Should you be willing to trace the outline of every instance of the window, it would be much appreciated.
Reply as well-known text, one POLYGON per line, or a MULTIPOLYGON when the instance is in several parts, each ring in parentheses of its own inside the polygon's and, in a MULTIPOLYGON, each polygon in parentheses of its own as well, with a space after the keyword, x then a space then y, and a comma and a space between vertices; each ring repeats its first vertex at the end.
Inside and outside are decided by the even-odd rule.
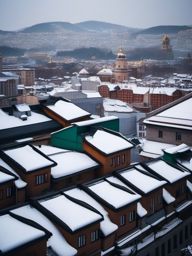
POLYGON ((179 234, 179 243, 182 244, 183 242, 183 230, 181 230, 179 234))
POLYGON ((35 181, 36 185, 38 185, 46 183, 48 180, 48 174, 41 174, 43 175, 39 175, 35 176, 35 181))
POLYGON ((4 199, 3 198, 3 190, 0 190, 0 200, 4 199))
POLYGON ((159 138, 163 138, 163 131, 161 130, 158 131, 158 136, 159 138))
POLYGON ((171 239, 168 239, 167 251, 169 255, 170 252, 171 254, 171 239))
POLYGON ((176 141, 180 141, 182 138, 182 136, 180 132, 176 132, 176 141))
POLYGON ((136 212, 135 211, 131 211, 129 214, 129 222, 133 222, 136 218, 136 212))
POLYGON ((120 226, 121 226, 125 225, 126 221, 126 217, 127 216, 124 215, 120 216, 120 226))
POLYGON ((161 256, 164 256, 165 254, 165 246, 164 242, 161 246, 161 256))
POLYGON ((176 249, 177 247, 177 235, 174 235, 173 240, 173 248, 176 249))
POLYGON ((184 184, 180 184, 176 190, 176 197, 182 196, 185 191, 185 185, 184 184))
POLYGON ((92 232, 91 233, 91 242, 93 242, 99 239, 99 231, 97 230, 92 232))
POLYGON ((192 223, 190 223, 190 236, 192 236, 192 223))
POLYGON ((125 154, 120 154, 122 155, 117 155, 112 157, 111 160, 111 166, 116 167, 120 166, 121 165, 125 164, 125 159, 126 161, 125 154))
POLYGON ((153 213, 155 212, 155 199, 153 196, 150 201, 150 212, 153 213))
POLYGON ((12 187, 8 187, 7 189, 6 187, 6 197, 8 198, 12 196, 13 194, 13 188, 12 187))
POLYGON ((188 226, 185 226, 185 240, 187 240, 189 236, 188 235, 188 226))
POLYGON ((155 250, 155 256, 159 256, 159 247, 156 247, 155 250))
POLYGON ((78 246, 79 248, 85 246, 86 242, 86 238, 85 235, 80 235, 78 238, 78 246))

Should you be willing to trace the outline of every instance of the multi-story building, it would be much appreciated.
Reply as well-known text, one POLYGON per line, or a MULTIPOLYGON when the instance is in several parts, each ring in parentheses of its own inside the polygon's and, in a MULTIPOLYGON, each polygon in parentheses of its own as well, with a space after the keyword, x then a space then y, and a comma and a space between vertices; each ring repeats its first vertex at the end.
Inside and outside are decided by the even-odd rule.
POLYGON ((164 154, 164 150, 176 146, 174 145, 179 145, 183 143, 192 146, 192 136, 191 132, 192 128, 192 112, 191 108, 192 104, 192 93, 191 93, 173 102, 168 104, 161 108, 156 110, 149 113, 146 118, 143 122, 143 126, 145 126, 146 136, 145 140, 141 144, 141 150, 140 155, 142 160, 151 159, 156 158, 164 154))
POLYGON ((4 68, 3 70, 5 71, 12 72, 16 73, 19 77, 19 83, 24 85, 26 86, 30 86, 34 85, 35 81, 35 69, 31 68, 4 68))
POLYGON ((113 74, 116 82, 120 82, 127 81, 128 79, 128 65, 127 61, 126 56, 122 48, 120 48, 117 54, 117 56, 115 64, 115 69, 113 70, 113 74))

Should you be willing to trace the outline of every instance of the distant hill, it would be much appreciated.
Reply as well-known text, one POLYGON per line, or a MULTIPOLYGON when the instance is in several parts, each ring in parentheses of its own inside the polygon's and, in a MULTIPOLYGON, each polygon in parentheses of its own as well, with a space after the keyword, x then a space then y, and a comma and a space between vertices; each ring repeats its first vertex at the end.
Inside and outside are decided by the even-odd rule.
POLYGON ((135 32, 139 30, 135 28, 126 27, 128 26, 119 25, 111 23, 98 21, 86 21, 84 22, 76 23, 76 25, 80 28, 84 30, 91 31, 100 32, 111 31, 128 32, 135 32))
POLYGON ((80 48, 70 51, 59 51, 56 56, 71 57, 78 59, 114 59, 115 57, 115 55, 110 51, 106 49, 103 49, 92 47, 88 48, 80 48))
POLYGON ((23 54, 27 51, 25 49, 15 48, 14 47, 0 46, 0 55, 5 56, 20 56, 25 55, 23 54))
POLYGON ((89 32, 104 32, 108 31, 123 32, 134 32, 138 31, 138 29, 126 27, 126 26, 119 25, 105 22, 95 21, 87 21, 78 23, 73 24, 68 22, 49 22, 37 24, 23 29, 22 28, 21 32, 28 33, 36 33, 49 32, 49 33, 53 32, 57 32, 61 31, 66 30, 74 32, 84 32, 82 31, 89 32))
POLYGON ((128 60, 141 60, 146 59, 163 60, 170 60, 174 58, 173 53, 172 51, 168 51, 168 52, 158 47, 149 47, 147 48, 137 48, 127 52, 127 56, 128 60))
POLYGON ((0 35, 11 34, 12 34, 16 32, 8 31, 0 30, 0 35))
POLYGON ((21 32, 28 33, 35 33, 50 32, 48 33, 55 32, 59 32, 65 30, 69 30, 75 32, 81 32, 82 30, 81 28, 74 24, 67 22, 48 22, 46 23, 42 23, 38 24, 22 29, 21 32))
POLYGON ((188 26, 176 26, 170 25, 172 26, 157 26, 148 28, 140 31, 135 34, 151 34, 155 35, 162 34, 174 34, 179 32, 185 30, 191 29, 192 27, 188 26))

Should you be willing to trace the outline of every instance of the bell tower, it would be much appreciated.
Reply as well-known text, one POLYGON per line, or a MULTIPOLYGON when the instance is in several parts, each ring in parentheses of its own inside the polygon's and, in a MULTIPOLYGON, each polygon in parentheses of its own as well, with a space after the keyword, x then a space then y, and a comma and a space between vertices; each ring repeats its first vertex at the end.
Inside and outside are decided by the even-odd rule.
POLYGON ((127 61, 126 56, 122 48, 121 47, 118 51, 115 64, 115 68, 113 74, 114 72, 115 81, 118 82, 122 82, 126 80, 128 80, 128 65, 127 61))
POLYGON ((167 34, 163 36, 162 41, 162 49, 168 51, 170 51, 171 50, 170 39, 167 34))

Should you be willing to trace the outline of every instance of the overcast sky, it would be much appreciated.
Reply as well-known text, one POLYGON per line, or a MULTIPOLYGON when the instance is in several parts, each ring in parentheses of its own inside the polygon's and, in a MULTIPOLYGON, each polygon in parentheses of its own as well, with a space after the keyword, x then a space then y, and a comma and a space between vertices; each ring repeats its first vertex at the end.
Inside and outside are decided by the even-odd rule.
POLYGON ((30 26, 34 24, 51 21, 65 21, 73 23, 89 20, 96 20, 103 21, 139 28, 146 28, 151 26, 164 25, 192 25, 192 0, 0 0, 0 29, 5 30, 15 30, 30 26))

